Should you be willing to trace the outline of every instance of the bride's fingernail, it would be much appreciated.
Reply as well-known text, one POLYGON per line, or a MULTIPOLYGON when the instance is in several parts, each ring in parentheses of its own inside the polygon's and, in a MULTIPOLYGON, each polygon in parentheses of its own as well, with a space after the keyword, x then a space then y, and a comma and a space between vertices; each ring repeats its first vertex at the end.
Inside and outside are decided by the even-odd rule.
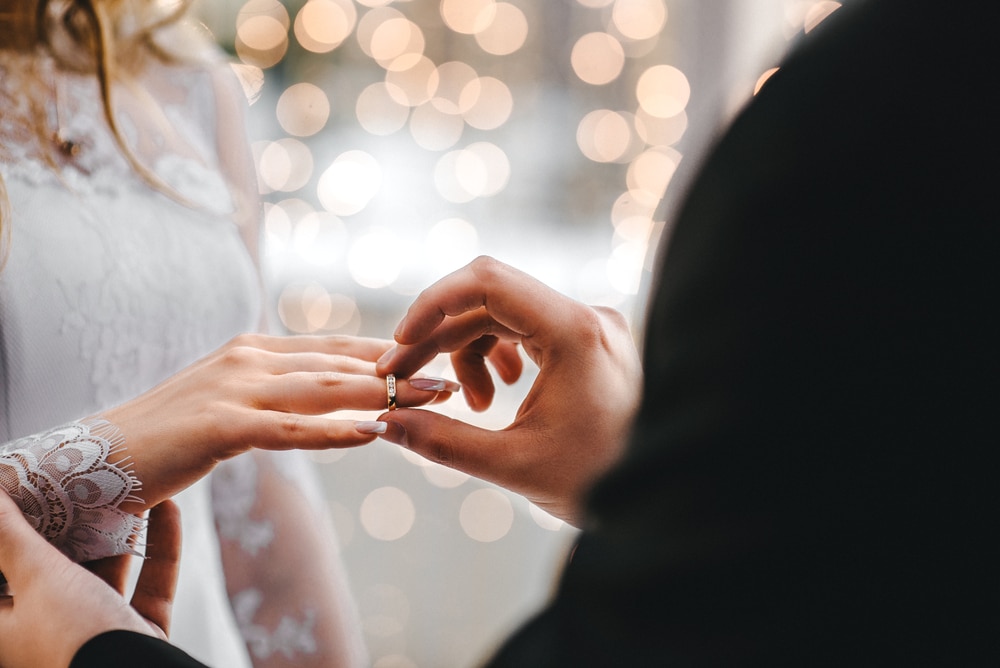
POLYGON ((359 433, 366 434, 384 434, 387 429, 387 425, 385 422, 373 421, 360 421, 355 423, 355 428, 359 433))
POLYGON ((456 392, 462 388, 458 383, 441 378, 431 377, 423 377, 410 379, 409 384, 416 389, 427 391, 443 391, 456 392))

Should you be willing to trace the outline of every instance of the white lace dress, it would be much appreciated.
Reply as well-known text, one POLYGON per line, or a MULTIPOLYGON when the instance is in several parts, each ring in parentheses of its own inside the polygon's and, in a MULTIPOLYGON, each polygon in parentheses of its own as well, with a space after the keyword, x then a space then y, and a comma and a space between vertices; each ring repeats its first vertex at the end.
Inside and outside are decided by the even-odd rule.
MULTIPOLYGON (((132 398, 240 333, 258 327, 260 299, 254 265, 231 214, 233 198, 217 159, 218 123, 212 73, 153 68, 149 83, 165 116, 144 125, 163 127, 163 132, 138 132, 127 107, 119 111, 123 129, 142 159, 165 181, 200 208, 194 211, 153 190, 123 159, 103 119, 97 85, 93 77, 61 72, 47 56, 0 51, 0 172, 9 197, 7 255, 0 278, 0 482, 31 511, 44 534, 78 559, 103 555, 118 548, 133 526, 113 509, 128 494, 142 497, 124 465, 115 465, 126 453, 110 425, 76 422, 82 418, 132 398), (61 134, 59 139, 34 131, 40 114, 61 134), (45 142, 70 141, 52 152, 45 142)), ((185 545, 171 639, 210 665, 235 667, 249 663, 224 586, 209 483, 206 479, 180 495, 185 545)), ((239 521, 239 499, 227 512, 239 521)))

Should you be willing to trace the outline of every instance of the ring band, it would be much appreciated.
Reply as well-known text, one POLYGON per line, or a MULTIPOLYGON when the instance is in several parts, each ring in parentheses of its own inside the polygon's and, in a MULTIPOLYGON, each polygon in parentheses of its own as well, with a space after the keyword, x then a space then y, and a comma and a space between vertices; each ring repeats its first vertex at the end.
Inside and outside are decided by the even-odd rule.
POLYGON ((396 391, 396 380, 394 374, 388 374, 386 377, 387 401, 387 410, 394 410, 397 408, 396 391))

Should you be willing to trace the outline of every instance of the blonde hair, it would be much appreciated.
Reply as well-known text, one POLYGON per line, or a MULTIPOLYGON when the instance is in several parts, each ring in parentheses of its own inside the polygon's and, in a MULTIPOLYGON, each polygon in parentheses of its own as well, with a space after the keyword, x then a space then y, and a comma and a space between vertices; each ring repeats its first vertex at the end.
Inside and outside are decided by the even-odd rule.
MULTIPOLYGON (((104 117, 122 154, 136 172, 153 187, 185 205, 189 202, 168 186, 139 159, 125 140, 112 106, 113 85, 114 81, 130 81, 136 76, 145 56, 151 56, 166 62, 181 62, 205 50, 191 48, 193 41, 172 33, 173 45, 169 50, 158 39, 166 29, 178 26, 190 7, 191 0, 174 0, 172 5, 156 0, 0 0, 0 49, 27 51, 43 48, 50 52, 62 68, 93 74, 99 85, 104 117), (128 54, 128 60, 120 59, 118 54, 128 54)), ((9 202, 0 176, 0 269, 6 256, 9 226, 4 223, 9 217, 9 202)))

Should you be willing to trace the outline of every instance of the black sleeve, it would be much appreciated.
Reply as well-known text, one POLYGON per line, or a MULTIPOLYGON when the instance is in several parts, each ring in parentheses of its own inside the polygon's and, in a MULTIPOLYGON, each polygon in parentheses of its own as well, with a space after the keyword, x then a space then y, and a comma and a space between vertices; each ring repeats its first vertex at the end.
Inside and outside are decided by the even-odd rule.
POLYGON ((117 630, 103 633, 93 638, 83 645, 75 656, 69 668, 107 668, 116 667, 167 668, 207 668, 204 664, 167 642, 146 635, 124 630, 117 630))
POLYGON ((592 492, 589 519, 551 604, 499 650, 490 666, 926 665, 999 665, 1000 580, 997 576, 1000 453, 995 405, 1000 394, 999 321, 992 312, 1000 302, 1000 108, 986 93, 1000 64, 995 42, 996 9, 965 9, 928 0, 849 1, 801 44, 714 148, 688 192, 660 266, 645 339, 644 399, 625 458, 592 492))

